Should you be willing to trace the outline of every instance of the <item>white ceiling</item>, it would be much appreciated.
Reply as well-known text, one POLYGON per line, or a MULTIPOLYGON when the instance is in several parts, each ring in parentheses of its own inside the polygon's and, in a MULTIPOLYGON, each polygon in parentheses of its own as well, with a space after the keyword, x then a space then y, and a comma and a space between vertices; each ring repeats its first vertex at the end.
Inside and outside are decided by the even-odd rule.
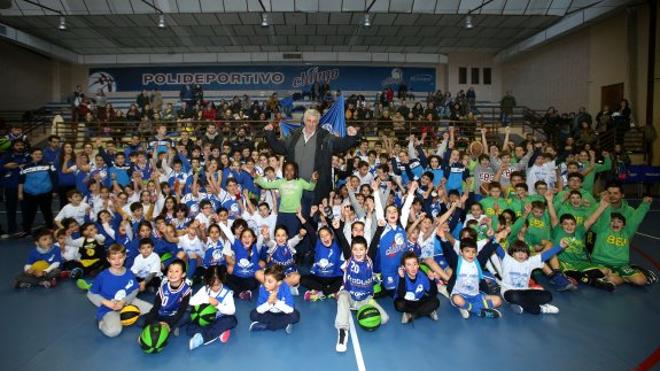
POLYGON ((270 27, 260 27, 262 8, 257 0, 153 0, 153 4, 165 13, 168 27, 163 30, 157 28, 158 17, 153 9, 140 0, 35 0, 66 15, 68 29, 65 33, 57 30, 58 14, 19 0, 15 0, 11 9, 0 10, 0 22, 80 54, 184 53, 195 52, 276 52, 302 51, 418 53, 444 53, 463 50, 472 50, 496 52, 525 39, 561 20, 564 15, 599 1, 591 0, 375 0, 370 10, 372 27, 362 27, 364 12, 373 0, 261 0, 268 11, 270 27), (464 28, 465 13, 472 11, 474 27, 471 31, 464 28))

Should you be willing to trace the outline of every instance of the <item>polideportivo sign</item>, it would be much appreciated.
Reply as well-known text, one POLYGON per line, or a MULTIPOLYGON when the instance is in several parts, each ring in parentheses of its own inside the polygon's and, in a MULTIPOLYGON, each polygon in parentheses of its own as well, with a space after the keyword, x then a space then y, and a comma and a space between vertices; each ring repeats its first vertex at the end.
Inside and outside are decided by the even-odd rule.
POLYGON ((197 66, 175 67, 119 67, 90 69, 88 89, 92 93, 101 89, 106 92, 119 91, 138 91, 143 89, 180 90, 185 84, 200 85, 206 90, 308 90, 316 82, 328 82, 332 89, 351 90, 380 90, 387 87, 397 88, 401 84, 406 84, 410 90, 417 92, 435 91, 435 68, 413 68, 352 66, 197 66))

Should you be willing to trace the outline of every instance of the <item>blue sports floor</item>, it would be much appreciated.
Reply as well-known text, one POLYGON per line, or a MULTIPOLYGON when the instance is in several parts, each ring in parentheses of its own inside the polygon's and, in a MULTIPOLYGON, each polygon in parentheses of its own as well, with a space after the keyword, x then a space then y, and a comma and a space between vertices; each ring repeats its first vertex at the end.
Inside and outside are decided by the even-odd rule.
MULTIPOLYGON (((71 281, 63 281, 54 289, 15 290, 10 287, 14 277, 20 270, 32 242, 24 240, 0 242, 0 288, 0 325, 4 340, 0 350, 3 370, 71 371, 76 370, 112 371, 145 369, 174 370, 238 369, 247 371, 256 370, 357 370, 360 359, 366 370, 563 370, 631 370, 656 351, 660 343, 660 284, 647 288, 620 287, 613 294, 583 286, 575 293, 553 293, 560 314, 543 316, 517 315, 503 307, 503 318, 496 320, 473 318, 466 320, 442 297, 438 323, 425 318, 403 326, 389 299, 378 300, 391 315, 391 322, 372 333, 357 329, 361 357, 356 357, 355 345, 351 340, 348 353, 335 353, 336 331, 333 326, 336 304, 331 300, 306 304, 300 296, 296 299, 302 318, 290 336, 282 332, 248 333, 249 312, 254 304, 239 301, 237 313, 239 323, 227 344, 215 343, 190 352, 187 347, 187 336, 170 337, 170 343, 162 353, 153 355, 144 354, 137 345, 138 328, 129 327, 116 339, 107 339, 97 330, 93 307, 71 281)), ((638 232, 658 238, 637 235, 632 244, 649 257, 632 252, 632 262, 651 268, 660 258, 660 211, 651 211, 638 232)))

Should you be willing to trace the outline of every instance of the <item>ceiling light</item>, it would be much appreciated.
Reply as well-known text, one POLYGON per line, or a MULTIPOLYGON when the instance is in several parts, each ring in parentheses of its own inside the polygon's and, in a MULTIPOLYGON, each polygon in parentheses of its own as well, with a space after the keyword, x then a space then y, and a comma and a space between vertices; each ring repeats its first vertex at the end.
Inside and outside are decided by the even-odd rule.
POLYGON ((167 28, 166 27, 165 18, 164 14, 160 14, 159 17, 158 25, 157 27, 161 29, 167 28))
POLYGON ((470 29, 474 28, 474 26, 472 22, 472 17, 471 15, 467 15, 465 19, 465 27, 466 29, 470 29))
POLYGON ((368 13, 367 12, 364 16, 364 20, 363 24, 365 27, 369 27, 371 26, 370 17, 368 13))
POLYGON ((59 24, 58 29, 61 31, 65 31, 67 30, 66 19, 64 16, 60 16, 59 20, 59 24))
POLYGON ((267 27, 269 26, 268 19, 268 15, 267 13, 263 13, 262 15, 262 19, 261 26, 263 27, 267 27))

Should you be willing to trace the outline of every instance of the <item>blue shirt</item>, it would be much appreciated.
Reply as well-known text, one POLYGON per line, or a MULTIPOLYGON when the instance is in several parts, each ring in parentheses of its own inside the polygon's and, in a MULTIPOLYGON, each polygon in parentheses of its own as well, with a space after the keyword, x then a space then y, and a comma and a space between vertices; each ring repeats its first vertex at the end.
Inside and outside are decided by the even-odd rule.
POLYGON ((7 188, 17 188, 19 183, 21 170, 20 166, 30 161, 30 156, 26 153, 20 153, 10 152, 4 154, 0 160, 0 186, 7 188), (5 165, 11 163, 17 163, 19 167, 12 169, 8 169, 4 168, 5 165))
MULTIPOLYGON (((279 286, 277 296, 277 300, 283 301, 292 308, 295 308, 295 305, 293 297, 291 293, 288 285, 283 281, 279 286)), ((259 290, 259 294, 257 300, 257 307, 267 302, 270 294, 265 288, 264 285, 260 285, 259 290)))
POLYGON ((333 240, 331 247, 327 247, 317 238, 315 249, 315 258, 314 263, 311 269, 311 273, 319 277, 338 277, 342 276, 341 265, 343 255, 341 249, 337 243, 333 240))
POLYGON ((352 258, 351 258, 345 263, 344 276, 344 289, 349 292, 350 295, 353 300, 358 301, 366 300, 373 295, 373 287, 374 283, 373 272, 373 267, 370 259, 368 258, 360 262, 352 258))
MULTIPOLYGON (((138 288, 137 280, 133 274, 129 269, 124 269, 123 274, 117 275, 111 272, 110 269, 104 269, 95 279, 89 291, 94 294, 97 294, 107 300, 114 300, 118 301, 122 300, 131 293, 138 288)), ((96 316, 97 320, 101 320, 105 314, 109 313, 112 310, 103 305, 98 308, 96 316)))
POLYGON ((59 247, 52 245, 47 251, 43 252, 36 247, 31 250, 27 260, 25 264, 31 265, 36 262, 41 260, 45 261, 50 265, 57 262, 61 262, 62 258, 61 255, 61 251, 59 247))

